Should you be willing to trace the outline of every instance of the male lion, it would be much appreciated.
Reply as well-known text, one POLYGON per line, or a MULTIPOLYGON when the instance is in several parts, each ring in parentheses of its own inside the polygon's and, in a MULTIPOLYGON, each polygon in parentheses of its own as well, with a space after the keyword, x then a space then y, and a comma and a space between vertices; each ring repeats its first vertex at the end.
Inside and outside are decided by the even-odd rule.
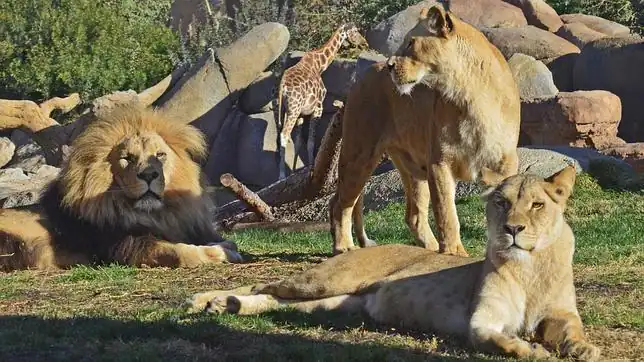
POLYGON ((141 265, 177 267, 227 261, 238 262, 242 260, 234 243, 226 241, 214 231, 209 218, 211 203, 201 186, 200 167, 191 158, 205 155, 205 145, 202 134, 194 127, 164 119, 160 113, 135 107, 124 107, 116 110, 106 119, 96 120, 72 143, 73 150, 59 176, 44 193, 39 205, 27 208, 0 210, 0 270, 32 268, 44 269, 99 262, 116 262, 137 266, 141 265))
POLYGON ((242 314, 254 314, 284 307, 292 307, 300 311, 329 310, 363 311, 378 322, 405 328, 441 333, 469 339, 475 349, 492 353, 501 353, 518 357, 544 357, 550 354, 541 344, 528 342, 517 336, 536 332, 539 341, 565 355, 587 360, 597 359, 600 353, 598 348, 586 341, 576 305, 572 268, 574 236, 564 217, 564 210, 575 181, 575 169, 570 165, 546 180, 530 175, 514 175, 504 180, 488 194, 486 211, 488 243, 485 261, 479 261, 466 257, 447 255, 404 245, 387 245, 356 250, 331 258, 304 272, 276 283, 244 287, 231 291, 208 292, 195 295, 191 301, 193 308, 242 314))
POLYGON ((481 176, 484 183, 486 174, 499 174, 503 177, 516 174, 518 166, 516 151, 520 124, 520 99, 518 90, 509 67, 502 55, 478 30, 438 7, 421 11, 419 23, 410 33, 398 56, 391 57, 387 62, 373 65, 350 91, 344 113, 338 184, 336 193, 330 204, 330 219, 334 243, 333 250, 336 254, 355 248, 351 234, 351 218, 353 214, 357 236, 362 247, 374 245, 364 231, 361 219, 361 191, 383 153, 387 153, 401 174, 406 196, 406 221, 418 244, 430 249, 452 254, 467 255, 460 239, 459 224, 455 204, 455 179, 474 180, 481 176), (430 197, 439 233, 439 243, 430 229, 427 215, 430 197))

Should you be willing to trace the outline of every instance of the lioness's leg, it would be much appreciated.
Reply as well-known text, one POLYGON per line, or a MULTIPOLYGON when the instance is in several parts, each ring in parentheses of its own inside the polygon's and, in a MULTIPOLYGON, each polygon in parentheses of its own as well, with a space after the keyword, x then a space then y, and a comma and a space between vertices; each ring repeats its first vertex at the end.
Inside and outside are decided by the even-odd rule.
POLYGON ((436 220, 438 231, 440 252, 454 255, 469 256, 462 244, 460 236, 460 226, 455 204, 455 199, 456 185, 449 165, 443 162, 430 165, 428 172, 428 181, 430 192, 432 208, 436 220))
POLYGON ((542 337, 545 343, 557 348, 560 352, 562 356, 569 356, 580 360, 589 361, 597 360, 600 355, 600 349, 587 341, 584 334, 581 320, 578 314, 574 312, 562 311, 555 311, 543 320, 540 326, 542 337))
POLYGON ((230 242, 216 243, 208 245, 196 245, 181 243, 173 243, 148 237, 133 238, 129 237, 116 246, 112 251, 113 259, 128 265, 137 266, 146 265, 152 267, 162 266, 169 267, 194 267, 199 265, 226 262, 238 263, 243 261, 241 256, 234 248, 234 243, 230 242))
POLYGON ((336 193, 330 202, 329 206, 330 214, 331 230, 333 241, 333 253, 336 254, 342 253, 355 248, 353 241, 351 232, 352 228, 351 221, 355 205, 361 193, 363 188, 380 159, 381 153, 376 152, 373 148, 363 145, 361 141, 356 140, 359 144, 353 144, 344 139, 340 157, 338 174, 338 183, 336 193))
POLYGON ((319 299, 307 300, 287 300, 275 297, 268 294, 244 295, 230 295, 224 295, 216 296, 206 305, 205 310, 212 313, 229 313, 243 315, 253 315, 284 308, 291 308, 303 312, 310 313, 316 311, 325 311, 340 310, 349 312, 362 310, 364 304, 363 297, 352 295, 342 295, 319 299))
POLYGON ((400 168, 399 170, 405 191, 406 201, 406 207, 405 220, 410 230, 414 236, 417 245, 433 251, 439 251, 439 245, 429 225, 428 218, 430 195, 429 185, 427 181, 414 178, 407 172, 400 168))

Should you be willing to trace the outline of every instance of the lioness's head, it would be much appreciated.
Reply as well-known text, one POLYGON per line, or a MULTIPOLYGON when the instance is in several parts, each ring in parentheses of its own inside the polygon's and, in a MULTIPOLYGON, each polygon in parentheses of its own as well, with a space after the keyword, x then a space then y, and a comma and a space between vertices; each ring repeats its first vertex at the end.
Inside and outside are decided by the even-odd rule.
POLYGON ((525 174, 521 174, 509 177, 488 193, 486 209, 488 241, 488 254, 492 253, 501 260, 520 259, 528 257, 533 253, 548 247, 560 233, 565 222, 563 214, 568 199, 572 192, 576 176, 575 166, 568 166, 545 180, 536 176, 525 174))
POLYGON ((417 25, 409 31, 396 55, 389 58, 387 62, 391 77, 400 94, 410 94, 415 86, 422 83, 431 85, 440 80, 439 74, 450 84, 455 83, 454 76, 457 72, 464 74, 475 69, 470 69, 470 65, 482 62, 476 58, 484 57, 488 54, 477 54, 479 43, 486 41, 483 36, 470 25, 460 20, 455 16, 437 5, 428 9, 422 8, 417 25))
POLYGON ((128 219, 136 220, 141 218, 136 214, 147 215, 153 212, 161 212, 170 205, 176 205, 189 198, 197 199, 201 196, 200 169, 193 158, 205 155, 204 136, 192 126, 167 120, 158 112, 133 106, 123 106, 111 112, 107 118, 93 121, 72 144, 72 151, 60 175, 59 188, 62 195, 62 205, 72 209, 78 216, 99 224, 128 219))

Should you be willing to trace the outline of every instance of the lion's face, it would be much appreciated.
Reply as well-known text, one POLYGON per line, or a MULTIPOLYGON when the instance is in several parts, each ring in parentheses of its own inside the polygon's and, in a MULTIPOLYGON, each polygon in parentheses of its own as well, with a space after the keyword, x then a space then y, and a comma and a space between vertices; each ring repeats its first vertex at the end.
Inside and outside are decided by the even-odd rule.
POLYGON ((432 75, 443 72, 448 72, 449 68, 460 62, 464 55, 459 44, 462 40, 457 36, 455 27, 459 21, 439 7, 433 7, 429 9, 423 8, 418 23, 406 36, 405 40, 395 56, 390 57, 387 62, 391 77, 400 94, 410 94, 414 87, 421 83, 431 82, 432 75))
POLYGON ((163 199, 166 183, 170 182, 171 170, 173 170, 176 156, 161 136, 153 132, 136 134, 126 138, 115 147, 109 158, 112 173, 114 177, 114 188, 119 189, 114 191, 121 191, 125 197, 131 200, 134 208, 144 211, 159 209, 163 207, 163 199))
POLYGON ((553 242, 554 236, 558 235, 564 222, 563 214, 566 202, 571 193, 576 176, 574 167, 569 166, 546 180, 530 175, 516 175, 506 179, 487 196, 486 214, 488 227, 488 253, 492 253, 501 260, 522 259, 528 258, 531 254, 547 247, 553 242))

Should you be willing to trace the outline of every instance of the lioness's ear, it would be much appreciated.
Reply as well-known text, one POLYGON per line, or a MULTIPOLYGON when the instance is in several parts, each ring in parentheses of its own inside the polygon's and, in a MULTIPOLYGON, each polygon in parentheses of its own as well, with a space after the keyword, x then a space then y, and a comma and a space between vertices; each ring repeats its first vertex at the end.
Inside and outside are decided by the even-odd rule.
POLYGON ((548 184, 545 190, 554 201, 560 204, 565 204, 572 192, 576 178, 576 170, 574 165, 567 165, 565 168, 554 174, 545 180, 548 184))
POLYGON ((432 6, 430 9, 424 8, 421 9, 419 21, 431 34, 442 37, 447 38, 453 30, 453 22, 450 15, 441 7, 437 6, 432 6))

